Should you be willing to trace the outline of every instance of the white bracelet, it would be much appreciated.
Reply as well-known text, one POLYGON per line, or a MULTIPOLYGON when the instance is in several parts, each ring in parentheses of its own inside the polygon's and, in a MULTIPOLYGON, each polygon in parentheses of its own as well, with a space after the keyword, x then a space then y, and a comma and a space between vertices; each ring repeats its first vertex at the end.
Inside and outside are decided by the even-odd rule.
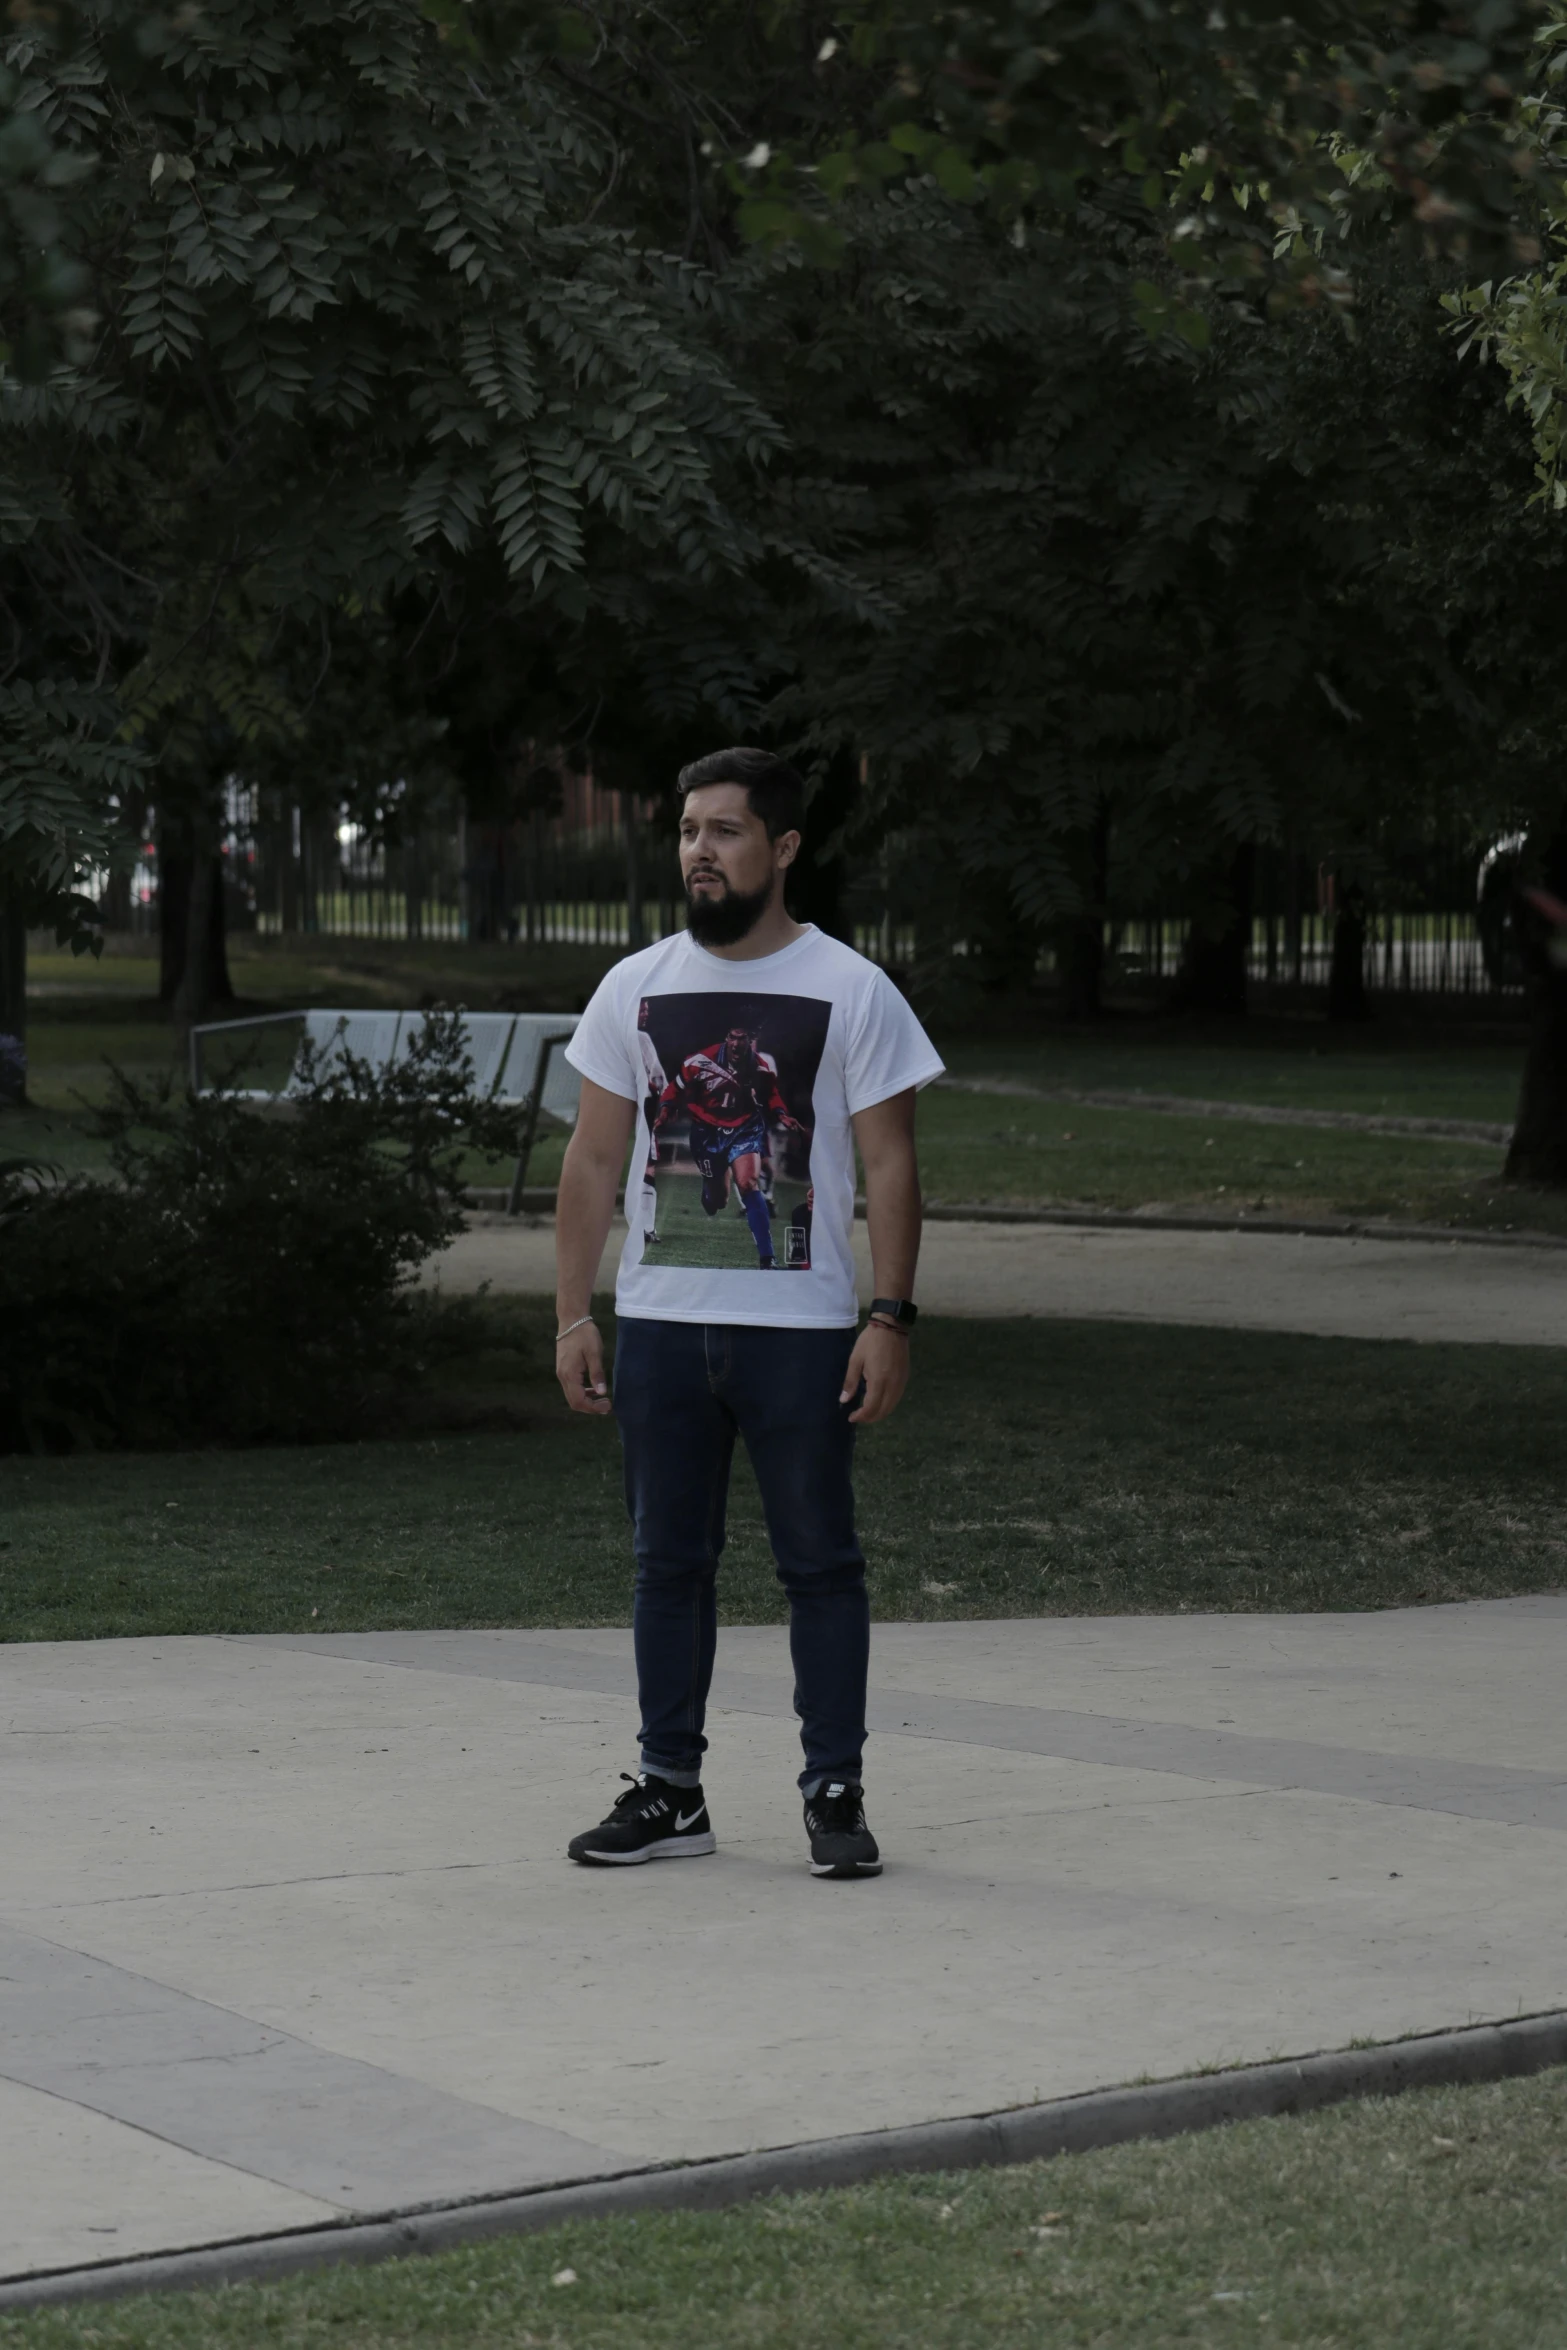
POLYGON ((583 1326, 593 1323, 594 1317, 590 1314, 581 1318, 557 1332, 555 1341, 558 1345, 564 1338, 583 1326))

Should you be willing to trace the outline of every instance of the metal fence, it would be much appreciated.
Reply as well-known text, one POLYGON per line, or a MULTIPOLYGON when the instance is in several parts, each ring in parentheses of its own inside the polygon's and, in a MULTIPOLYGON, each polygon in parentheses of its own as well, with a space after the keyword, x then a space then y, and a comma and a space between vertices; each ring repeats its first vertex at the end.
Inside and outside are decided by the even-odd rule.
MULTIPOLYGON (((646 808, 587 782, 565 811, 502 824, 477 822, 458 810, 384 832, 266 800, 248 786, 230 786, 222 845, 228 923, 231 931, 431 942, 481 941, 590 947, 624 952, 671 934, 684 922, 673 839, 646 808)), ((1364 971, 1368 988, 1379 994, 1498 997, 1517 991, 1522 975, 1506 948, 1498 895, 1484 912, 1497 852, 1461 847, 1425 853, 1386 880, 1387 903, 1365 907, 1364 971)), ((1326 989, 1334 944, 1333 877, 1327 869, 1265 849, 1258 856, 1247 971, 1258 985, 1306 993, 1326 989)), ((963 959, 963 938, 939 940, 918 915, 920 850, 905 840, 854 869, 846 897, 853 945, 884 968, 905 969, 940 952, 963 959)), ((1106 974, 1113 986, 1156 989, 1175 978, 1191 927, 1186 917, 1156 912, 1109 920, 1105 926, 1106 974)), ((156 851, 148 843, 117 894, 114 924, 150 933, 158 926, 156 851)), ((1046 982, 1055 975, 1056 952, 1045 946, 1036 973, 1046 982)))
MULTIPOLYGON (((461 813, 386 836, 341 819, 308 816, 297 806, 271 810, 245 786, 230 787, 221 846, 229 932, 435 942, 465 941, 587 946, 625 951, 671 934, 685 922, 673 836, 652 826, 645 808, 607 819, 600 807, 586 823, 537 815, 508 825, 474 822, 461 813)), ((884 965, 908 964, 917 950, 915 923, 894 918, 877 867, 871 869, 869 891, 856 889, 861 915, 850 926, 858 950, 884 965)), ((157 850, 149 838, 141 844, 128 882, 118 886, 112 926, 151 935, 159 929, 157 850)))
MULTIPOLYGON (((1521 979, 1499 969, 1493 977, 1475 913, 1451 910, 1443 912, 1397 912, 1368 915, 1363 958, 1366 987, 1381 994, 1505 995, 1521 989, 1521 979)), ((1259 916, 1252 923, 1247 962, 1250 980, 1276 987, 1325 990, 1333 957, 1333 916, 1311 912, 1289 926, 1277 917, 1259 916)), ((1184 955, 1190 924, 1185 919, 1153 918, 1105 925, 1108 966, 1117 977, 1130 984, 1159 984, 1173 980, 1184 955)))

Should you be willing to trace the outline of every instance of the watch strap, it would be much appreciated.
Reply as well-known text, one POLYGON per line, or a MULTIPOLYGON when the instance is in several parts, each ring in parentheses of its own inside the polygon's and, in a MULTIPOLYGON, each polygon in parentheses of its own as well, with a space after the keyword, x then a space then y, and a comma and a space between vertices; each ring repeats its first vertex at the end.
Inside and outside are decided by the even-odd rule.
POLYGON ((918 1308, 912 1301, 903 1299, 873 1298, 869 1308, 869 1316, 891 1322, 901 1329, 907 1331, 912 1329, 918 1317, 918 1308))

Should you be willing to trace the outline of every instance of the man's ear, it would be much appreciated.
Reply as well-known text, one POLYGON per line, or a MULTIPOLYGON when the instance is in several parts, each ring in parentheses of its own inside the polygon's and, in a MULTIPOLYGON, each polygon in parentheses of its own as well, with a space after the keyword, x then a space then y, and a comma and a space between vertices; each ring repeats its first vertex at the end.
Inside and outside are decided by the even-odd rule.
POLYGON ((802 836, 798 831, 789 831, 778 836, 775 847, 779 853, 778 860, 781 867, 786 867, 794 861, 800 849, 802 836))

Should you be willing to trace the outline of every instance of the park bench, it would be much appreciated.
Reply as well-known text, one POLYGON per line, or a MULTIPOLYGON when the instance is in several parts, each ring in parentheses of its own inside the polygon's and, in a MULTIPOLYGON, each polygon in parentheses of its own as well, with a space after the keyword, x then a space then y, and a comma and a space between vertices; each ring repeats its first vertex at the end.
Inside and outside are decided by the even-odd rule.
MULTIPOLYGON (((406 1055, 425 1025, 424 1011, 311 1009, 193 1026, 190 1035, 190 1084, 197 1096, 221 1091, 258 1104, 281 1105, 303 1092, 302 1046, 313 1047, 317 1074, 329 1074, 334 1062, 352 1057, 381 1072, 406 1055)), ((459 1016, 474 1075, 474 1092, 500 1106, 514 1105, 520 1113, 519 1153, 507 1199, 508 1213, 518 1212, 540 1121, 570 1129, 576 1119, 582 1081, 562 1050, 577 1025, 577 1014, 463 1012, 459 1016)))

